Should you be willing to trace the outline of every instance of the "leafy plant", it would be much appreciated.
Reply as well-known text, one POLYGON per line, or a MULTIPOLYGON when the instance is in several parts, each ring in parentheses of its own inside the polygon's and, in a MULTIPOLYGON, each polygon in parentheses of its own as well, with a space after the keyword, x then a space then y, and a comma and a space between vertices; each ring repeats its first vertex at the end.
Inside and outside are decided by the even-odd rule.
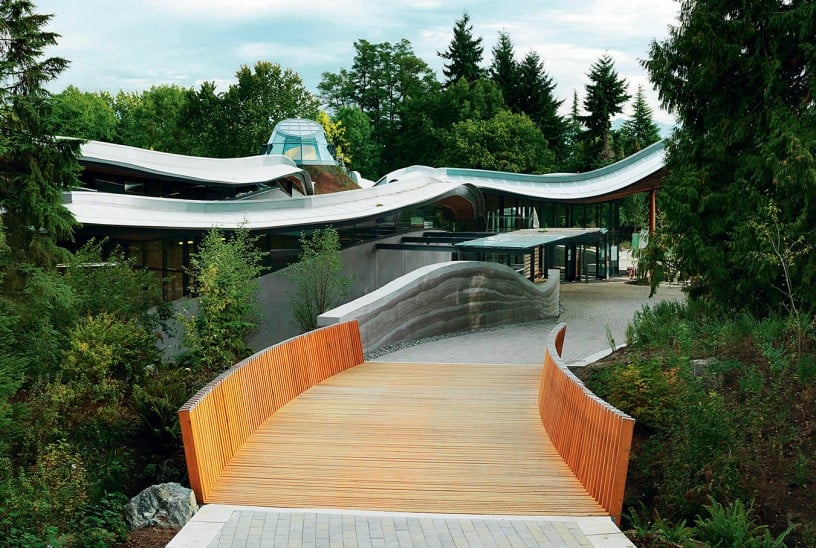
POLYGON ((197 313, 186 311, 179 316, 185 330, 183 336, 184 344, 194 358, 195 365, 209 372, 215 372, 225 369, 251 353, 244 340, 257 327, 258 307, 256 297, 263 253, 256 248, 254 239, 245 228, 227 237, 218 229, 212 228, 203 239, 197 252, 191 258, 189 270, 193 295, 197 298, 197 313))
POLYGON ((734 546, 749 547, 780 548, 786 546, 784 540, 795 527, 791 526, 774 539, 770 533, 767 526, 756 524, 753 519, 753 505, 749 503, 747 507, 738 499, 726 506, 711 498, 710 504, 703 506, 709 515, 705 518, 698 516, 694 529, 697 539, 713 547, 730 547, 734 546))
POLYGON ((299 262, 291 265, 288 276, 296 288, 291 303, 296 322, 304 333, 317 328, 317 317, 337 304, 349 291, 350 281, 342 272, 342 258, 340 254, 340 245, 337 231, 331 228, 315 230, 310 237, 303 233, 300 240, 302 249, 299 262))

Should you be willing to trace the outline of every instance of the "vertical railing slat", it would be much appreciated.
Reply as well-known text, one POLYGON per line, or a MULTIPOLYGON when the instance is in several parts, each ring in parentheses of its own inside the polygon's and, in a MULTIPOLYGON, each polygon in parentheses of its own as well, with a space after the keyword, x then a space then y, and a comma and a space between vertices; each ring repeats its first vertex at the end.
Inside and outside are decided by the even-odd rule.
POLYGON ((589 494, 599 502, 619 525, 625 486, 634 423, 634 419, 614 408, 589 391, 566 367, 560 357, 566 330, 566 324, 560 324, 550 333, 539 387, 538 406, 542 424, 555 447, 564 461, 589 494))

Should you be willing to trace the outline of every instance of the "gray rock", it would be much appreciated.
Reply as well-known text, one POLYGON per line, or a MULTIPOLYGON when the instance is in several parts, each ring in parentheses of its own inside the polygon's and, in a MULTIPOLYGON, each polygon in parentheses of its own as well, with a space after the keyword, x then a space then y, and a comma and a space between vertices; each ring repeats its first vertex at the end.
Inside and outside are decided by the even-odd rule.
POLYGON ((194 492, 190 489, 184 487, 177 483, 163 483, 146 488, 125 505, 123 509, 126 522, 131 530, 152 526, 175 528, 181 528, 189 521, 198 509, 194 492))

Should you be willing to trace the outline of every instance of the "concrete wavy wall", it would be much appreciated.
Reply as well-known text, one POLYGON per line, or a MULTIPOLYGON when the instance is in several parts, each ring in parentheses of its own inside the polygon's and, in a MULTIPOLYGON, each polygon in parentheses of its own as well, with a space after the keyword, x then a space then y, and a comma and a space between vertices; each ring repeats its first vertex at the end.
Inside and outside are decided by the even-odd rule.
POLYGON ((546 282, 535 284, 522 277, 512 269, 501 264, 472 261, 456 261, 425 266, 399 278, 374 291, 318 316, 318 326, 325 326, 355 319, 359 322, 363 347, 366 352, 403 341, 456 332, 559 316, 559 270, 551 270, 546 282))

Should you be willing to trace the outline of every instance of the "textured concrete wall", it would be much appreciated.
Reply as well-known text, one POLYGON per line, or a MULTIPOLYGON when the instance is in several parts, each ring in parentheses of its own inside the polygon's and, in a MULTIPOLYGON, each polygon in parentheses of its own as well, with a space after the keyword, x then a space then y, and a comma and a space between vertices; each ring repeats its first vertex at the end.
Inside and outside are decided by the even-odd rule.
POLYGON ((318 325, 323 326, 355 319, 359 320, 363 349, 367 352, 402 341, 490 326, 536 320, 559 316, 559 270, 550 270, 548 280, 540 284, 534 284, 502 264, 469 261, 434 264, 420 268, 387 284, 379 289, 325 313, 318 318, 318 325))
MULTIPOLYGON (((353 280, 345 303, 375 290, 389 282, 419 267, 437 263, 450 261, 451 252, 428 252, 408 250, 376 250, 376 243, 399 243, 403 236, 420 235, 426 231, 419 231, 368 242, 341 250, 344 274, 353 280)), ((259 350, 286 339, 301 334, 291 311, 291 298, 294 292, 294 286, 286 275, 288 268, 262 277, 260 281, 261 286, 258 297, 263 318, 256 333, 250 337, 248 344, 254 350, 259 350)))

